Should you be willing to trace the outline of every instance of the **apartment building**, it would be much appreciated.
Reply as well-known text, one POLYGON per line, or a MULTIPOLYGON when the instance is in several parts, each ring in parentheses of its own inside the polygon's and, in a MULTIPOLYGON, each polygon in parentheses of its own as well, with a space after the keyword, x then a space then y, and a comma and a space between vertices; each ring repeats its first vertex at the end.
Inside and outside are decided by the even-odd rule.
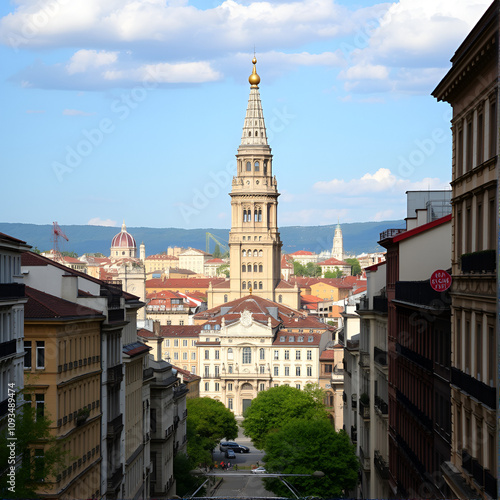
POLYGON ((451 459, 442 465, 444 477, 455 497, 498 498, 498 426, 497 419, 498 397, 498 372, 497 291, 496 260, 498 253, 498 85, 499 70, 498 61, 499 2, 495 0, 459 47, 451 59, 452 67, 431 94, 438 100, 448 102, 453 112, 451 123, 453 138, 452 173, 452 275, 451 298, 452 331, 451 350, 451 404, 452 418, 451 459))

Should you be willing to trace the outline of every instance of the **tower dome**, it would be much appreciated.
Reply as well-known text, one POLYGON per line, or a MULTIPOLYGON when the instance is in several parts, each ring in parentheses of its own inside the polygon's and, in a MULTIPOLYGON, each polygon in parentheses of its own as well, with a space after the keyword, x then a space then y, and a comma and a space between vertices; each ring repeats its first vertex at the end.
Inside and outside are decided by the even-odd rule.
POLYGON ((112 240, 111 247, 111 257, 119 258, 126 257, 130 257, 135 258, 137 249, 136 242, 132 235, 127 232, 125 223, 123 222, 121 229, 121 232, 114 236, 112 240))

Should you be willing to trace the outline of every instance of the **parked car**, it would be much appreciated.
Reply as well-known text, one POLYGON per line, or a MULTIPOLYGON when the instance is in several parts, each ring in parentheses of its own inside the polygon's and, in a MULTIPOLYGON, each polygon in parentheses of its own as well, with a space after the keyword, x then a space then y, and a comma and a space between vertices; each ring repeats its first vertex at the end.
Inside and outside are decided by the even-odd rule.
POLYGON ((253 468, 251 472, 255 474, 264 474, 266 473, 266 469, 263 467, 261 466, 254 469, 253 468))
POLYGON ((225 454, 226 458, 236 459, 235 453, 232 448, 227 448, 225 454))
POLYGON ((219 449, 219 451, 224 452, 228 449, 232 449, 235 453, 249 453, 250 449, 247 447, 243 445, 239 445, 238 443, 229 441, 231 442, 220 442, 219 449))

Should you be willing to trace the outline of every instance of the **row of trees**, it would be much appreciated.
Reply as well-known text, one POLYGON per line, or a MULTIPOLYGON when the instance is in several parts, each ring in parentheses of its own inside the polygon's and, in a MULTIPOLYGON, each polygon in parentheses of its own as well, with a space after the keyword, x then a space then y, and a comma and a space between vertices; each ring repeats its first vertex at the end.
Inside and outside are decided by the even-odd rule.
MULTIPOLYGON (((321 277, 322 274, 321 267, 317 264, 310 262, 304 265, 299 262, 294 260, 293 263, 294 269, 294 273, 296 276, 313 277, 321 277)), ((359 261, 355 258, 348 258, 344 261, 351 266, 351 275, 356 276, 361 274, 361 267, 359 261)), ((326 278, 338 278, 342 276, 342 271, 337 266, 334 271, 327 271, 324 276, 326 278)))
MULTIPOLYGON (((310 384, 303 391, 289 386, 279 386, 259 393, 247 410, 242 424, 245 434, 251 438, 254 445, 265 452, 264 460, 268 471, 284 474, 306 474, 308 477, 287 477, 287 481, 306 496, 327 497, 341 497, 354 488, 358 479, 359 462, 355 454, 355 449, 345 431, 336 432, 323 405, 324 391, 310 384), (317 471, 323 472, 323 477, 312 475, 317 471)), ((178 495, 184 495, 196 487, 192 477, 185 472, 200 464, 211 464, 213 450, 221 439, 235 439, 239 432, 233 413, 220 402, 207 398, 188 399, 188 457, 177 456, 174 471, 177 481, 178 495)), ((277 478, 265 478, 266 488, 279 496, 288 497, 291 491, 277 478)))

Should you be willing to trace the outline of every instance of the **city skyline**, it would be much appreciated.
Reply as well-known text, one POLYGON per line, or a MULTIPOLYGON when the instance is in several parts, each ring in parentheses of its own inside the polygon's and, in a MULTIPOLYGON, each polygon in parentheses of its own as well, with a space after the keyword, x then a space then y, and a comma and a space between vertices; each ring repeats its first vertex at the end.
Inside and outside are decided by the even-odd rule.
POLYGON ((0 221, 46 224, 56 220, 62 225, 86 224, 160 227, 229 227, 231 179, 236 170, 235 150, 240 143, 255 45, 263 109, 280 195, 278 225, 314 225, 405 218, 407 190, 448 189, 451 178, 450 107, 429 95, 450 67, 449 58, 491 2, 401 2, 391 3, 308 0, 296 2, 115 1, 102 6, 96 1, 45 0, 34 3, 24 0, 0 7, 0 50, 5 64, 1 70, 6 119, 2 123, 4 145, 1 158, 6 185, 10 187, 0 201, 0 221), (27 202, 19 204, 19 192, 27 202))

